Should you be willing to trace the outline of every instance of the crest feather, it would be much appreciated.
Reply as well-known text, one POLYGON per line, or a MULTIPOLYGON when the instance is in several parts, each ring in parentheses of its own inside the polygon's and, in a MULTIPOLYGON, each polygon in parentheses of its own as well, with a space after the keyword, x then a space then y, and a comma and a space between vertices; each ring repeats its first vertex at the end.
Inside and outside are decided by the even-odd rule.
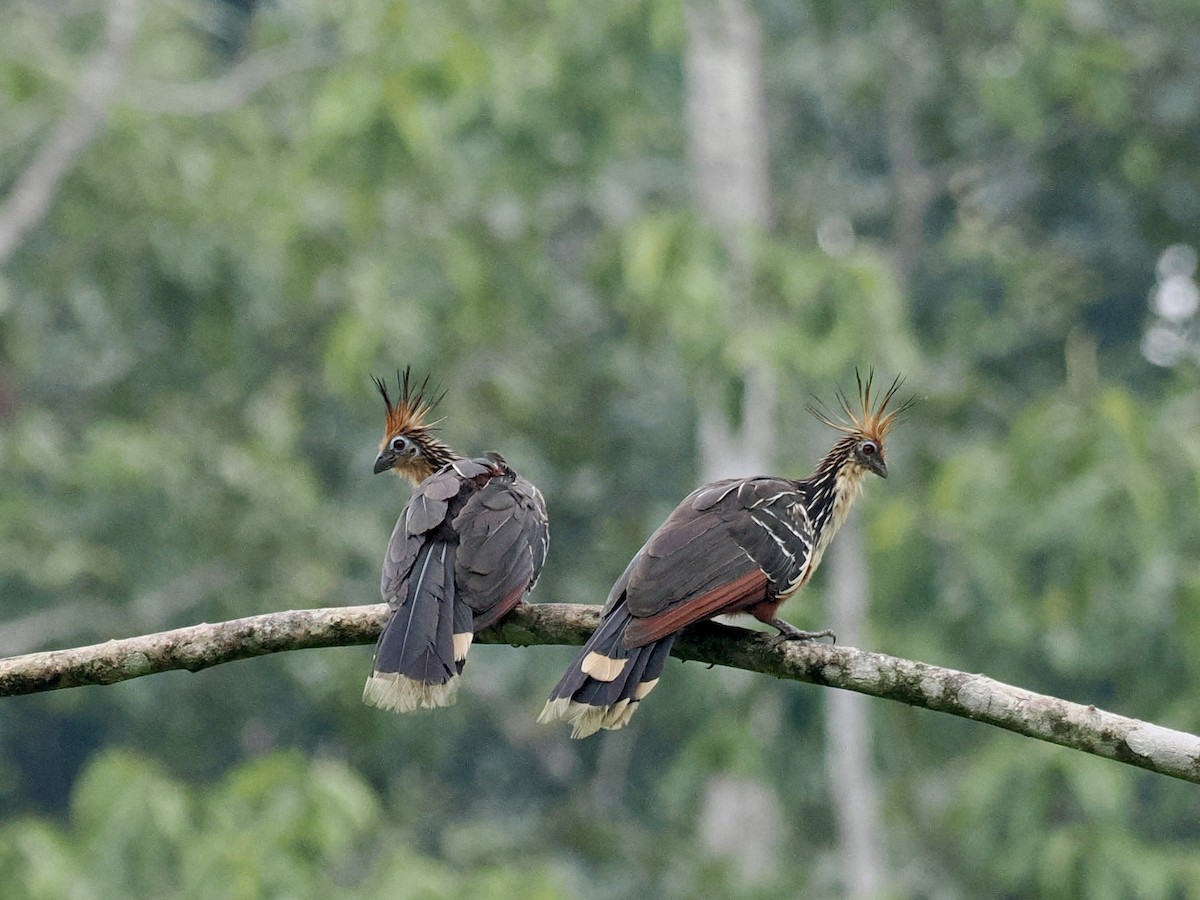
POLYGON ((834 417, 818 404, 809 404, 808 409, 818 420, 836 430, 848 435, 867 438, 882 443, 900 415, 915 403, 917 397, 909 397, 889 412, 887 408, 904 382, 904 375, 897 375, 882 397, 877 406, 872 406, 873 369, 869 369, 865 381, 856 367, 855 373, 858 392, 858 409, 853 408, 846 394, 839 389, 835 394, 843 417, 834 417))
POLYGON ((430 376, 426 375, 418 386, 412 376, 410 366, 402 371, 398 370, 396 375, 398 394, 394 404, 386 384, 382 379, 372 376, 372 380, 381 394, 386 406, 385 432, 389 437, 403 432, 430 431, 442 420, 426 421, 436 405, 444 397, 444 392, 434 397, 428 396, 430 376))

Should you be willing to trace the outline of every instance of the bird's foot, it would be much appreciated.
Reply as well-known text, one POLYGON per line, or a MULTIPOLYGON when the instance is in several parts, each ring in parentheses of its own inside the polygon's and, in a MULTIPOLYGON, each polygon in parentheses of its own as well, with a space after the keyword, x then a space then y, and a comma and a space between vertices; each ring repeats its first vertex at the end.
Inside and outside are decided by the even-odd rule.
POLYGON ((820 631, 808 631, 802 630, 781 619, 776 618, 767 623, 779 630, 779 634, 769 639, 769 643, 775 648, 785 642, 796 640, 817 640, 828 637, 836 645, 836 637, 833 631, 827 629, 820 631))

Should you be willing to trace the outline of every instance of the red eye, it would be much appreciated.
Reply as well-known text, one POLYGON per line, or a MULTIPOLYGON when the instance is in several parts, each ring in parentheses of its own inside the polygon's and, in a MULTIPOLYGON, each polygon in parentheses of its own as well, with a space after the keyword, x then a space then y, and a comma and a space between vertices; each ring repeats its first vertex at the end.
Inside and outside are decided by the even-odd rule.
POLYGON ((868 456, 875 455, 878 451, 878 447, 873 441, 865 441, 860 446, 860 450, 862 454, 868 456))

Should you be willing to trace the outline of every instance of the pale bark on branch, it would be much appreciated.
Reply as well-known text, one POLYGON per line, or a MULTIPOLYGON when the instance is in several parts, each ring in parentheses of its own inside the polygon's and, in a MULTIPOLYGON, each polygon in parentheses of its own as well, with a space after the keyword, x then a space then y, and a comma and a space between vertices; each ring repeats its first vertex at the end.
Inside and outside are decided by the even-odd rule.
MULTIPOLYGON (((782 678, 849 690, 988 723, 1020 734, 1200 784, 1200 737, 1005 684, 991 678, 850 647, 803 642, 774 645, 767 635, 710 622, 686 629, 672 651, 680 659, 732 667, 782 678)), ((170 670, 197 671, 231 661, 285 651, 373 643, 389 615, 386 605, 377 605, 277 612, 224 622, 199 625, 88 646, 0 659, 0 697, 87 685, 109 684, 170 670)), ((575 604, 522 605, 499 624, 477 635, 477 643, 521 645, 581 645, 598 624, 599 607, 575 604)))

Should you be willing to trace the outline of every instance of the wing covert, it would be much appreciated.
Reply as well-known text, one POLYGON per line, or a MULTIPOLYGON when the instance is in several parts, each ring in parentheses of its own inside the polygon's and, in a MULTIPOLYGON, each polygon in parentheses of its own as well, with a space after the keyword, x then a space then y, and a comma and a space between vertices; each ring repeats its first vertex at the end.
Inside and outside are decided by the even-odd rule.
POLYGON ((544 561, 548 545, 548 522, 541 493, 526 479, 511 475, 492 478, 467 499, 451 523, 459 538, 459 550, 456 562, 456 579, 463 599, 475 613, 475 630, 486 627, 510 610, 535 583, 544 561))
POLYGON ((722 481, 699 489, 682 502, 636 556, 613 590, 622 589, 634 620, 626 638, 641 643, 713 615, 740 610, 782 592, 802 575, 809 554, 802 549, 812 542, 787 509, 799 499, 795 483, 773 478, 722 481))
POLYGON ((386 549, 381 580, 381 591, 385 600, 394 607, 404 600, 398 594, 430 532, 443 525, 446 521, 451 500, 459 494, 463 486, 462 477, 448 464, 422 482, 415 490, 399 516, 386 549))

